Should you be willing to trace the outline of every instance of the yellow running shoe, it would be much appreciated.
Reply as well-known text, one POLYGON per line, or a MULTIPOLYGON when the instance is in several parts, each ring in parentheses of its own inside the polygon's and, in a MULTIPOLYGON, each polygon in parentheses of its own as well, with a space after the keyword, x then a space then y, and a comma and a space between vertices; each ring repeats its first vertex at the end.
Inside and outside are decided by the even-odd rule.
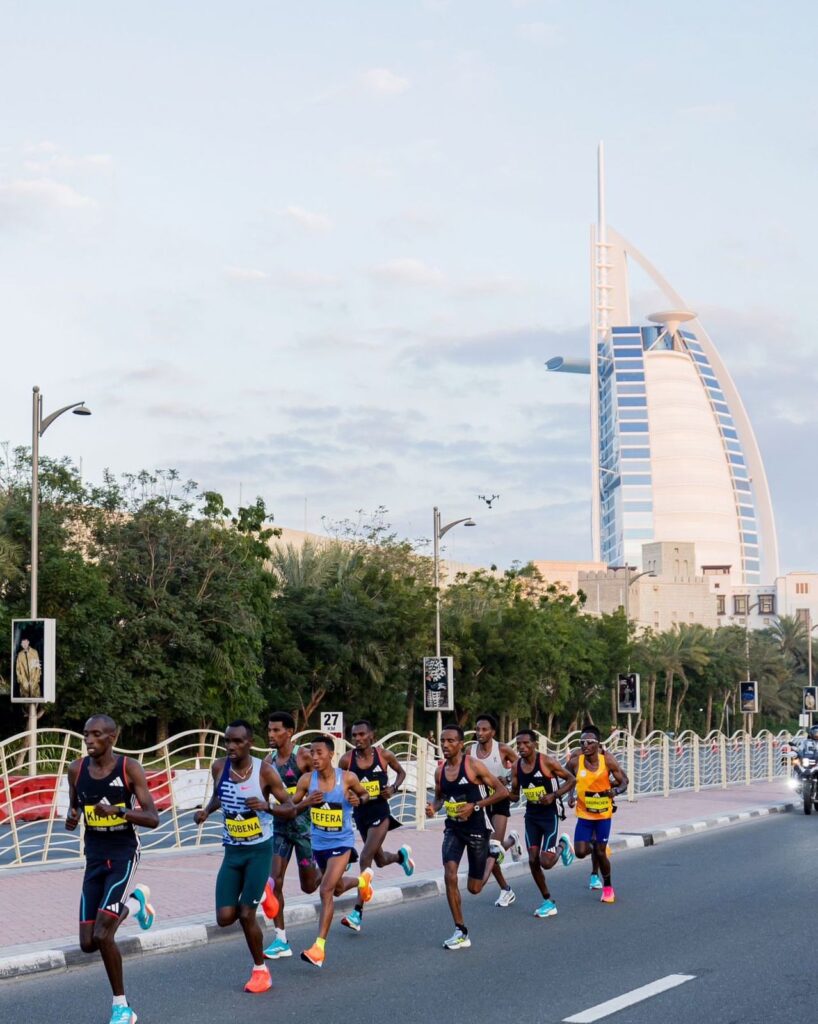
POLYGON ((360 875, 358 881, 359 892, 362 903, 367 903, 371 900, 374 893, 372 885, 372 880, 374 873, 371 868, 367 868, 360 875))

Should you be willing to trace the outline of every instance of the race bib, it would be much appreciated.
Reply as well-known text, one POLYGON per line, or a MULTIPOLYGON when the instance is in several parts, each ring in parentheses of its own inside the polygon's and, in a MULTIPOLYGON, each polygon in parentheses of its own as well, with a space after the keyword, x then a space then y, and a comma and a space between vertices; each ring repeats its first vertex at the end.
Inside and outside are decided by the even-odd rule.
POLYGON ((607 814, 611 809, 612 805, 610 797, 592 793, 586 793, 584 796, 584 802, 586 810, 592 813, 601 814, 607 814))
POLYGON ((343 828, 343 809, 341 804, 326 804, 321 807, 311 807, 311 823, 317 829, 327 832, 340 832, 343 828))
POLYGON ((443 803, 448 819, 457 819, 459 813, 466 805, 466 801, 460 801, 448 800, 443 803))
POLYGON ((361 784, 371 798, 375 798, 381 795, 381 785, 380 780, 375 780, 362 780, 361 784))
POLYGON ((297 785, 287 786, 286 791, 290 796, 294 796, 296 792, 297 788, 297 785))
POLYGON ((522 794, 525 798, 527 802, 534 803, 539 802, 541 798, 545 796, 546 792, 545 788, 542 786, 530 786, 522 791, 522 794))
POLYGON ((253 815, 245 818, 225 818, 225 825, 230 838, 238 842, 254 839, 262 836, 262 830, 260 821, 257 815, 253 815))
MULTIPOLYGON (((103 829, 126 825, 128 824, 125 818, 119 815, 109 816, 97 815, 94 809, 96 805, 84 805, 84 811, 86 827, 103 829)), ((126 808, 126 803, 118 803, 111 806, 120 808, 124 811, 126 808)))

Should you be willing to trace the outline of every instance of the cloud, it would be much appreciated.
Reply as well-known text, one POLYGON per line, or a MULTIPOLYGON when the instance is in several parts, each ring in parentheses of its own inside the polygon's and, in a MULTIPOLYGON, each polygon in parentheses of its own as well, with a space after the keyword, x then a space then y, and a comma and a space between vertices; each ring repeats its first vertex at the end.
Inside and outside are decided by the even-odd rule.
POLYGON ((551 46, 558 44, 562 37, 559 27, 553 24, 541 21, 536 21, 525 23, 518 26, 518 34, 524 39, 540 45, 551 46))
POLYGON ((305 291, 312 291, 336 288, 342 284, 342 279, 336 276, 308 270, 304 271, 297 270, 267 271, 255 268, 232 265, 224 267, 224 276, 231 281, 250 284, 266 284, 272 287, 305 291))
POLYGON ((420 366, 427 366, 432 363, 448 363, 471 366, 485 366, 506 365, 525 362, 544 363, 551 355, 580 353, 587 346, 588 328, 583 326, 560 331, 542 327, 532 327, 512 329, 500 329, 475 335, 447 338, 429 336, 420 344, 411 346, 404 350, 402 357, 420 366))
POLYGON ((418 287, 441 287, 445 282, 445 277, 441 271, 430 266, 422 260, 414 258, 401 258, 391 260, 372 268, 370 272, 374 279, 385 284, 392 285, 418 287))
POLYGON ((83 195, 71 186, 51 179, 42 178, 27 180, 20 179, 4 184, 0 184, 0 208, 22 211, 41 210, 71 210, 93 208, 97 204, 90 197, 83 195))
POLYGON ((364 84, 373 93, 383 96, 394 96, 405 92, 410 86, 409 80, 398 75, 386 68, 375 68, 367 71, 361 77, 364 84))
POLYGON ((224 273, 227 278, 234 281, 251 282, 261 282, 269 280, 269 273, 258 269, 238 266, 228 266, 224 268, 224 273))
POLYGON ((717 102, 686 106, 679 110, 680 116, 688 119, 706 122, 719 123, 734 119, 736 115, 735 103, 728 101, 717 102))
POLYGON ((312 232, 325 232, 331 230, 333 225, 331 220, 327 217, 321 214, 296 205, 291 205, 286 208, 284 212, 285 216, 300 226, 312 232))

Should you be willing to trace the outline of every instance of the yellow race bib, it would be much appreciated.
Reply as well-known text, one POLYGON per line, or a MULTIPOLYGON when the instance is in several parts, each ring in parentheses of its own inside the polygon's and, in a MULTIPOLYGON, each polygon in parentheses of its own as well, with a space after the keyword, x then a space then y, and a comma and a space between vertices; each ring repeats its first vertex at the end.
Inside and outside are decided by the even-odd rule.
POLYGON ((371 798, 376 798, 380 796, 381 790, 380 780, 362 780, 361 784, 371 798))
POLYGON ((612 804, 609 797, 593 793, 585 793, 584 800, 585 807, 589 812, 597 814, 605 814, 611 811, 612 804))
POLYGON ((311 822, 314 827, 323 831, 330 832, 340 832, 343 828, 343 808, 339 805, 326 805, 324 806, 311 808, 311 822))
POLYGON ((448 800, 443 803, 448 819, 457 819, 459 813, 466 805, 466 801, 460 801, 448 800))
POLYGON ((287 786, 286 791, 290 796, 294 796, 296 792, 297 786, 295 786, 297 785, 287 786))
MULTIPOLYGON (((125 818, 119 815, 113 816, 107 816, 97 815, 94 810, 95 805, 84 805, 84 811, 86 827, 91 828, 109 828, 128 824, 125 818)), ((114 807, 120 808, 124 811, 126 808, 126 803, 116 803, 114 807)))
POLYGON ((546 792, 544 786, 530 786, 522 791, 522 794, 527 802, 532 803, 537 803, 545 796, 546 792))
POLYGON ((236 841, 245 841, 261 837, 262 833, 261 823, 258 817, 256 815, 246 818, 225 818, 225 825, 229 836, 236 841))

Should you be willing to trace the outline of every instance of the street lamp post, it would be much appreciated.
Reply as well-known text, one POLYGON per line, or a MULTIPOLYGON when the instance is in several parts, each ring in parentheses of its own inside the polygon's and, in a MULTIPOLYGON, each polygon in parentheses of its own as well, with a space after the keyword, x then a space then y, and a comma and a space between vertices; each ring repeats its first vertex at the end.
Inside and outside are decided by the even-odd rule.
MULTIPOLYGON (((38 386, 34 386, 32 397, 32 478, 31 501, 31 554, 30 587, 30 619, 38 618, 39 517, 39 441, 50 425, 60 416, 68 411, 85 416, 91 415, 91 410, 82 402, 73 403, 60 408, 43 418, 43 399, 38 386)), ((30 737, 29 745, 30 753, 29 771, 31 775, 36 774, 36 747, 37 703, 29 703, 28 708, 28 726, 30 737)))
MULTIPOLYGON (((476 525, 475 521, 470 517, 461 518, 442 526, 439 508, 436 505, 433 509, 433 551, 435 602, 435 656, 439 658, 441 654, 440 597, 440 540, 451 529, 461 524, 471 527, 476 525)), ((442 714, 438 709, 436 719, 436 732, 439 740, 442 729, 442 714)))
MULTIPOLYGON (((626 619, 626 629, 629 633, 630 615, 630 589, 633 584, 641 578, 646 576, 655 578, 656 574, 654 571, 643 571, 630 578, 631 567, 627 562, 624 567, 626 574, 626 584, 624 592, 624 608, 626 619)), ((618 713, 617 692, 615 683, 612 695, 612 716, 614 725, 617 725, 618 713)), ((632 717, 629 713, 628 718, 628 723, 629 731, 632 731, 632 717)), ((627 669, 630 673, 630 659, 628 656, 628 664, 627 669)), ((615 570, 619 568, 614 566, 615 570)))

